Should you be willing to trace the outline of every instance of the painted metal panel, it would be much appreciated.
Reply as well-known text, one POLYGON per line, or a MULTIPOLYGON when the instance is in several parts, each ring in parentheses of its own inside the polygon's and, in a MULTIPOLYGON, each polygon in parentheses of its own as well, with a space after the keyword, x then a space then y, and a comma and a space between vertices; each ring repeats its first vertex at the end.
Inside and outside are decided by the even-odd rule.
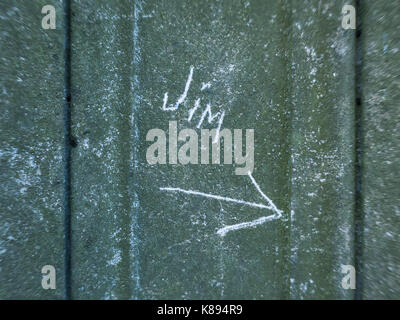
POLYGON ((363 156, 362 171, 362 195, 364 231, 362 237, 363 245, 361 270, 362 298, 369 299, 400 299, 400 273, 399 269, 400 261, 400 190, 399 186, 400 172, 400 110, 399 106, 400 44, 399 28, 400 8, 398 3, 383 1, 362 1, 362 44, 363 56, 361 76, 362 80, 362 100, 363 112, 361 152, 363 156))
POLYGON ((64 273, 71 274, 72 299, 336 299, 399 298, 399 200, 398 176, 399 160, 398 107, 399 40, 396 25, 400 15, 398 5, 385 1, 363 1, 223 0, 186 1, 146 0, 93 1, 71 0, 72 18, 71 134, 73 139, 70 177, 65 180, 64 137, 68 119, 63 118, 64 73, 64 40, 62 0, 54 3, 57 10, 57 30, 43 30, 41 24, 43 1, 1 3, 1 106, 1 145, 0 298, 65 298, 64 273), (71 269, 65 271, 64 230, 64 198, 71 180, 71 199, 71 269), (54 265, 57 271, 57 290, 44 290, 41 286, 41 266, 54 265), (342 27, 342 7, 346 4, 358 7, 358 31, 342 27), (357 290, 342 288, 342 265, 357 266, 357 290))
POLYGON ((73 45, 74 85, 74 106, 73 129, 79 143, 74 152, 73 179, 74 183, 73 258, 75 298, 175 298, 241 298, 246 299, 311 298, 352 298, 353 292, 342 290, 340 265, 353 263, 352 212, 353 207, 354 73, 354 31, 341 29, 340 3, 312 1, 305 7, 290 1, 175 1, 100 2, 95 8, 76 0, 73 4, 75 32, 73 45), (247 129, 254 129, 254 170, 250 166, 251 175, 237 175, 235 170, 244 164, 224 164, 222 155, 219 164, 202 164, 201 129, 218 129, 221 122, 221 133, 232 134, 233 144, 227 138, 221 154, 235 143, 235 129, 241 129, 244 143, 247 129), (178 149, 185 143, 172 138, 184 129, 194 129, 197 148, 197 164, 181 164, 178 154, 169 150, 177 143, 178 149), (155 139, 147 136, 152 129, 161 129, 166 135, 166 164, 149 164, 146 154, 155 139), (276 211, 253 204, 270 205, 266 197, 273 202, 276 211), (208 121, 209 110, 215 119, 208 121))
POLYGON ((62 299, 64 295, 64 265, 63 186, 64 182, 63 167, 63 82, 64 72, 63 49, 63 17, 61 0, 52 2, 56 10, 56 29, 43 29, 41 23, 44 16, 41 11, 48 1, 2 1, 0 5, 0 37, 1 67, 0 94, 1 114, 0 118, 1 136, 0 158, 1 166, 0 198, 1 203, 0 220, 0 299, 62 299), (56 290, 42 288, 42 267, 46 265, 53 265, 56 271, 56 290))

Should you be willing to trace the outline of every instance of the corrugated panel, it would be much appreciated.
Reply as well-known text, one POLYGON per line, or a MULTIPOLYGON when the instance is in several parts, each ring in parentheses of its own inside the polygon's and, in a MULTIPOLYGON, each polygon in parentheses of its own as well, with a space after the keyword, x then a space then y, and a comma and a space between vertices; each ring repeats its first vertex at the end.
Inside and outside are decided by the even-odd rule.
POLYGON ((72 0, 71 134, 74 142, 71 150, 71 177, 63 165, 63 138, 70 125, 62 113, 64 87, 68 91, 62 54, 64 37, 61 2, 57 2, 57 30, 43 30, 40 24, 42 1, 1 4, 2 45, 1 102, 5 111, 1 117, 3 144, 1 148, 2 174, 0 235, 0 298, 64 298, 64 274, 71 274, 72 299, 311 299, 398 298, 399 233, 397 173, 398 131, 396 107, 399 57, 396 31, 397 5, 385 1, 357 3, 359 31, 342 29, 342 7, 346 4, 356 5, 355 1, 228 0, 210 1, 156 1, 152 0, 88 1, 72 0), (68 182, 72 180, 71 207, 71 267, 64 267, 63 198, 69 193, 68 182), (48 264, 57 267, 57 290, 41 289, 41 266, 48 264), (357 266, 357 290, 344 290, 342 265, 357 266), (207 135, 211 129, 219 129, 220 151, 207 135), (251 146, 254 132, 254 162, 251 146))
POLYGON ((61 1, 52 1, 57 11, 57 26, 55 30, 44 30, 41 25, 42 15, 41 10, 47 1, 2 1, 0 5, 0 27, 1 77, 0 94, 1 114, 0 118, 2 143, 0 148, 1 170, 0 197, 1 201, 0 224, 0 299, 45 299, 64 298, 63 214, 63 77, 64 73, 62 11, 61 1), (44 290, 41 285, 42 277, 41 269, 46 265, 53 265, 56 270, 56 290, 44 290))
POLYGON ((289 125, 290 109, 287 86, 288 56, 287 44, 289 23, 286 18, 290 14, 285 4, 274 1, 237 2, 227 1, 177 2, 173 5, 169 2, 148 1, 136 6, 136 47, 134 95, 134 128, 137 132, 134 154, 135 166, 134 175, 137 206, 134 212, 138 219, 139 237, 139 298, 191 298, 196 299, 213 298, 285 298, 288 294, 287 278, 288 238, 287 226, 288 206, 289 125), (197 130, 200 159, 201 130, 216 128, 224 111, 222 127, 233 136, 236 129, 241 129, 244 142, 247 129, 254 129, 254 170, 252 174, 258 186, 283 213, 283 217, 254 227, 228 231, 224 237, 217 233, 225 227, 252 221, 275 213, 271 210, 214 199, 210 196, 198 196, 192 192, 198 192, 256 203, 268 204, 244 169, 244 175, 236 175, 235 169, 244 165, 235 163, 231 165, 205 164, 174 165, 169 158, 164 165, 149 165, 146 160, 146 150, 151 143, 145 140, 150 129, 159 128, 168 134, 167 139, 176 134, 169 129, 169 121, 177 121, 178 131, 188 128, 197 130), (186 99, 176 106, 190 77, 191 67, 194 73, 186 99), (216 117, 211 124, 201 119, 208 106, 216 117), (177 110, 166 111, 162 109, 166 91, 169 97, 166 106, 177 110), (159 188, 180 188, 190 193, 163 190, 159 188), (195 112, 190 120, 191 110, 195 112))
POLYGON ((74 267, 76 297, 107 298, 246 298, 250 299, 305 298, 350 298, 354 293, 341 289, 340 265, 353 263, 352 214, 353 210, 354 70, 354 32, 341 29, 340 4, 311 2, 305 7, 290 2, 264 1, 234 2, 226 1, 181 2, 138 1, 134 3, 100 3, 95 9, 74 1, 75 25, 81 26, 75 31, 73 56, 74 76, 74 130, 79 142, 74 155, 74 267), (238 164, 173 164, 168 151, 165 164, 150 165, 145 157, 152 142, 145 139, 150 130, 156 128, 163 130, 169 140, 176 122, 178 132, 184 129, 194 129, 198 137, 198 162, 201 162, 201 129, 216 129, 223 112, 224 116, 221 128, 234 135, 234 129, 242 129, 243 140, 247 129, 254 129, 254 170, 251 176, 234 174, 238 164), (274 214, 273 210, 256 207, 254 203, 268 204, 258 188, 282 211, 282 217, 250 227, 241 223, 261 221, 256 219, 274 214), (208 124, 208 105, 215 119, 208 124), (251 202, 247 204, 231 202, 227 198, 251 202))
POLYGON ((73 111, 72 116, 72 134, 76 137, 77 145, 72 154, 72 268, 73 272, 72 297, 77 299, 130 298, 132 282, 131 271, 130 240, 130 231, 132 223, 130 188, 131 149, 136 142, 130 138, 130 121, 132 105, 132 93, 131 89, 133 46, 132 36, 133 26, 133 1, 97 1, 95 6, 87 1, 72 1, 72 8, 72 65, 73 69, 72 78, 73 111))
POLYGON ((368 299, 400 299, 400 249, 399 245, 400 239, 399 233, 400 227, 400 190, 399 186, 400 176, 400 133, 399 129, 400 117, 399 99, 400 95, 400 54, 399 50, 400 36, 399 30, 400 8, 398 3, 383 1, 362 3, 363 32, 361 36, 363 51, 362 86, 363 123, 362 121, 363 140, 361 144, 363 157, 362 170, 362 197, 364 220, 364 233, 362 238, 364 246, 362 254, 362 297, 368 299))
POLYGON ((355 99, 354 66, 354 30, 346 30, 342 29, 340 12, 344 4, 353 4, 347 1, 309 1, 305 3, 292 1, 292 43, 291 96, 293 111, 291 126, 292 136, 290 151, 292 165, 291 178, 290 253, 290 290, 292 298, 347 299, 354 297, 352 290, 344 290, 340 284, 344 276, 341 272, 341 265, 354 265, 353 221, 354 203, 354 103, 355 99))

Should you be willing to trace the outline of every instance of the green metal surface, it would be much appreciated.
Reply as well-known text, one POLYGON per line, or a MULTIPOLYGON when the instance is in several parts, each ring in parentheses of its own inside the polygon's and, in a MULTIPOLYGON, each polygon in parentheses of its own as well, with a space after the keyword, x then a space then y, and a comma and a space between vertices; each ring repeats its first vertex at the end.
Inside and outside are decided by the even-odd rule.
MULTIPOLYGON (((353 263, 352 241, 354 118, 354 32, 341 29, 341 17, 331 12, 340 12, 342 4, 311 2, 305 7, 286 1, 241 1, 164 2, 145 1, 134 3, 100 3, 96 9, 74 2, 74 24, 82 26, 74 32, 73 64, 76 71, 74 78, 74 127, 79 143, 74 155, 74 256, 73 265, 78 298, 194 298, 276 299, 301 298, 351 298, 354 293, 341 289, 340 265, 353 263), (253 174, 260 187, 283 212, 283 218, 252 228, 232 231, 222 238, 216 231, 225 226, 253 220, 273 213, 257 208, 185 194, 162 191, 159 187, 173 187, 254 202, 263 201, 248 176, 235 175, 235 165, 174 164, 148 165, 145 153, 151 142, 145 140, 148 131, 156 127, 168 132, 170 121, 177 121, 178 129, 196 128, 208 103, 213 113, 225 111, 222 129, 255 129, 255 166, 253 174), (162 110, 164 95, 168 91, 168 105, 176 103, 183 91, 192 66, 194 72, 185 101, 174 111, 162 110), (188 122, 189 111, 200 97, 200 106, 188 122), (210 83, 209 89, 201 90, 204 83, 210 83)), ((206 122, 200 127, 212 129, 217 126, 206 122)))
MULTIPOLYGON (((288 174, 289 156, 288 119, 291 113, 286 83, 288 63, 287 41, 289 24, 286 18, 289 14, 287 5, 276 1, 233 2, 229 1, 176 2, 148 2, 136 6, 137 58, 135 62, 134 117, 138 134, 135 141, 134 158, 138 163, 134 173, 137 206, 133 212, 137 219, 139 234, 138 258, 139 298, 210 299, 275 299, 288 297, 288 225, 289 187, 288 174), (247 175, 235 175, 235 165, 148 165, 145 156, 145 150, 151 144, 144 139, 149 129, 158 128, 168 131, 168 121, 177 120, 179 129, 196 128, 207 104, 211 105, 213 113, 224 110, 225 115, 222 127, 232 131, 236 129, 254 129, 254 176, 260 187, 284 213, 281 220, 271 221, 254 228, 232 231, 222 238, 216 231, 225 226, 253 220, 273 213, 267 210, 189 195, 160 191, 159 187, 174 187, 255 202, 263 201, 247 175), (181 94, 188 77, 190 66, 194 67, 192 84, 185 102, 175 111, 161 111, 164 93, 168 91, 170 99, 168 103, 173 104, 181 94), (191 121, 187 121, 189 112, 198 97, 202 100, 191 121), (210 83, 210 88, 201 91, 202 83, 210 83)), ((201 128, 217 128, 217 121, 211 124, 202 124, 201 128)))
POLYGON ((130 182, 131 150, 135 143, 130 136, 130 122, 132 103, 132 92, 131 88, 133 45, 132 39, 133 17, 133 1, 97 1, 95 6, 87 1, 72 1, 72 10, 73 14, 72 19, 72 94, 73 98, 72 133, 76 137, 77 145, 72 154, 72 267, 73 271, 72 284, 72 297, 79 299, 129 298, 132 284, 131 271, 130 238, 131 222, 133 218, 131 212, 130 182))
POLYGON ((291 157, 291 189, 290 258, 291 298, 301 299, 352 299, 355 290, 344 290, 341 285, 341 280, 344 276, 341 272, 341 265, 354 265, 353 221, 354 203, 354 94, 355 90, 354 77, 354 30, 344 30, 341 25, 341 16, 335 13, 340 12, 343 5, 353 3, 346 1, 311 1, 306 4, 296 1, 292 1, 292 36, 291 102, 293 110, 291 125, 292 144, 289 150, 291 157))
POLYGON ((62 299, 64 295, 64 269, 63 240, 64 236, 63 213, 63 79, 64 73, 62 11, 61 1, 52 1, 58 13, 56 30, 43 30, 41 24, 42 17, 41 8, 48 3, 44 1, 27 2, 28 1, 2 1, 0 5, 0 50, 1 54, 0 75, 0 100, 1 110, 0 121, 1 135, 0 158, 1 163, 0 184, 0 299, 62 299), (53 265, 56 270, 56 290, 44 290, 41 285, 42 275, 41 270, 44 265, 53 265))
POLYGON ((363 51, 362 88, 363 119, 362 126, 363 133, 362 152, 364 156, 362 167, 362 193, 364 220, 362 263, 362 274, 363 280, 362 297, 366 299, 400 299, 400 294, 400 235, 400 190, 399 186, 400 174, 400 133, 399 129, 400 117, 399 99, 400 95, 400 54, 399 50, 400 36, 400 27, 398 23, 400 16, 400 6, 394 2, 381 1, 377 2, 367 1, 362 6, 363 31, 362 35, 363 51))
MULTIPOLYGON (((1 117, 0 299, 64 299, 64 273, 71 273, 72 299, 307 299, 400 298, 399 249, 399 111, 396 104, 399 96, 399 5, 385 1, 362 1, 358 8, 360 38, 356 38, 356 30, 342 28, 342 6, 356 5, 355 1, 234 0, 172 1, 137 0, 99 1, 71 0, 72 24, 71 131, 75 144, 71 151, 71 226, 71 271, 64 268, 63 200, 65 189, 63 156, 65 120, 62 115, 64 80, 62 0, 52 3, 57 8, 57 30, 41 29, 41 9, 46 1, 7 1, 0 5, 1 85, 0 89, 1 117), (242 129, 243 155, 250 146, 245 130, 254 129, 254 165, 237 172, 243 166, 234 155, 232 164, 224 164, 226 150, 237 156, 238 129, 242 129), (212 163, 212 140, 208 140, 210 155, 205 165, 204 129, 216 129, 221 123, 221 164, 212 163), (165 164, 149 163, 150 146, 154 144, 151 129, 166 133, 165 164), (193 129, 198 163, 182 164, 184 129, 193 129), (57 268, 57 290, 44 290, 41 286, 41 267, 50 264, 57 268), (357 290, 342 288, 342 265, 357 265, 357 290), (176 142, 178 152, 170 152, 176 142), (361 94, 359 106, 355 95, 361 94)), ((162 147, 156 155, 162 160, 162 147)))

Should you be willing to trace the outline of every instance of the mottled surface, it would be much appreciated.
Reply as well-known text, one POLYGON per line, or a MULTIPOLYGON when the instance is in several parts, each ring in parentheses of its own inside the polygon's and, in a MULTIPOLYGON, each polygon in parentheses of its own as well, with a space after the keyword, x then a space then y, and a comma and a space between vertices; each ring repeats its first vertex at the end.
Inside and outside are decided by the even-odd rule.
POLYGON ((312 1, 304 2, 292 1, 292 24, 291 95, 292 112, 290 153, 291 157, 290 238, 290 298, 345 299, 353 298, 354 290, 344 290, 341 286, 341 265, 354 265, 353 221, 354 205, 354 38, 354 30, 344 30, 341 25, 341 16, 337 14, 344 4, 352 4, 348 1, 312 1))
MULTIPOLYGON (((79 144, 74 153, 73 241, 74 298, 195 298, 234 298, 253 299, 304 298, 351 298, 354 293, 341 289, 340 265, 353 263, 352 213, 353 208, 354 70, 354 31, 341 29, 341 4, 311 2, 305 7, 286 1, 176 1, 110 2, 102 1, 94 8, 84 3, 74 2, 74 30, 73 63, 75 73, 73 79, 74 108, 73 127, 79 144), (234 175, 235 165, 149 165, 146 160, 146 134, 150 129, 159 128, 168 131, 168 121, 177 120, 179 129, 196 127, 207 104, 211 104, 212 112, 225 111, 222 129, 255 129, 255 168, 253 175, 261 188, 283 212, 283 218, 251 228, 231 231, 223 239, 216 232, 219 228, 273 214, 257 208, 194 196, 163 191, 159 187, 174 187, 255 202, 263 201, 248 177, 234 175), (175 111, 162 111, 164 95, 168 91, 168 105, 175 103, 183 91, 192 65, 193 77, 186 99, 175 111), (188 122, 189 111, 200 97, 200 107, 188 122)), ((201 128, 215 128, 217 123, 205 124, 201 128)))
MULTIPOLYGON (((287 42, 289 23, 288 5, 274 1, 213 1, 191 2, 178 1, 173 5, 168 1, 156 2, 148 1, 137 7, 138 31, 136 71, 137 79, 134 109, 139 138, 135 155, 139 163, 135 176, 139 178, 137 189, 139 207, 135 210, 139 225, 139 298, 216 299, 225 298, 247 299, 284 298, 289 296, 288 262, 289 170, 289 125, 290 109, 287 82, 288 59, 287 42), (232 165, 147 165, 144 152, 149 143, 145 141, 146 132, 155 127, 167 131, 168 120, 177 120, 179 128, 195 128, 207 103, 211 104, 214 113, 223 109, 226 113, 222 129, 255 129, 255 168, 253 175, 261 188, 284 213, 283 219, 266 223, 255 228, 232 231, 222 238, 215 232, 221 227, 251 220, 273 213, 265 210, 205 198, 160 191, 158 187, 177 187, 256 202, 263 202, 247 176, 236 176, 232 165), (191 65, 194 65, 193 82, 185 102, 177 111, 161 111, 163 96, 168 90, 170 103, 174 103, 182 92, 191 65), (189 124, 187 117, 197 98, 201 98, 201 106, 189 124), (201 84, 209 82, 211 87, 201 92, 201 84)), ((216 128, 215 124, 203 124, 202 128, 216 128)))
POLYGON ((73 1, 72 34, 73 41, 72 48, 72 93, 73 97, 72 134, 76 137, 77 145, 72 154, 72 199, 72 297, 78 299, 96 298, 100 299, 131 298, 131 288, 134 283, 133 268, 136 259, 131 253, 131 230, 134 217, 131 211, 132 201, 132 193, 130 169, 133 164, 131 157, 131 151, 136 142, 131 136, 130 120, 133 100, 131 87, 132 79, 133 40, 132 36, 133 24, 133 1, 104 1, 96 1, 96 6, 86 1, 73 1))
MULTIPOLYGON (((172 1, 168 0, 72 1, 72 134, 77 145, 72 149, 72 299, 353 299, 355 291, 342 289, 341 265, 355 265, 355 255, 360 259, 360 295, 365 298, 400 298, 399 243, 399 99, 399 6, 386 1, 363 1, 361 45, 363 50, 361 127, 356 125, 356 43, 355 30, 342 29, 342 6, 355 1, 233 0, 172 1), (200 137, 199 122, 208 103, 213 114, 225 112, 221 129, 243 129, 255 129, 255 166, 252 174, 258 186, 247 175, 235 175, 236 164, 170 164, 167 153, 167 164, 150 165, 146 159, 147 148, 153 143, 145 139, 149 129, 158 128, 168 133, 168 121, 176 121, 179 129, 194 128, 200 137), (230 231, 222 238, 217 232, 221 228, 274 214, 272 210, 226 201, 226 197, 254 203, 267 204, 257 186, 282 210, 282 217, 255 226, 230 231), (362 192, 356 195, 356 136, 361 134, 362 192), (169 107, 182 98, 177 110, 163 111, 167 91, 169 107), (354 222, 358 219, 365 228, 355 240, 354 222), (190 190, 188 194, 159 189, 166 187, 190 190), (189 122, 188 117, 197 100, 201 103, 189 122), (224 197, 218 199, 196 195, 193 191, 224 197), (193 72, 187 92, 182 96, 191 68, 193 72), (363 250, 355 253, 357 238, 363 250)), ((5 2, 0 5, 1 80, 0 84, 1 126, 0 298, 63 298, 63 117, 63 38, 61 1, 57 2, 57 30, 42 30, 40 9, 46 2, 5 2), (57 267, 57 291, 41 289, 41 266, 51 264, 57 267)), ((213 123, 203 122, 200 128, 213 129, 219 124, 217 118, 213 123)))
POLYGON ((44 30, 41 26, 41 9, 48 1, 6 1, 0 3, 0 103, 1 107, 0 122, 1 145, 0 150, 0 204, 0 299, 56 299, 63 298, 63 259, 63 167, 62 163, 63 157, 63 34, 61 1, 52 1, 57 11, 57 30, 44 30), (42 275, 41 270, 44 265, 53 265, 56 269, 56 290, 44 290, 41 285, 42 275))
POLYGON ((363 4, 363 32, 362 36, 363 50, 363 66, 362 73, 363 95, 362 100, 364 112, 363 117, 363 179, 362 183, 363 191, 364 232, 363 239, 364 244, 363 257, 363 297, 367 299, 400 299, 400 145, 400 7, 398 3, 387 1, 368 1, 363 4))

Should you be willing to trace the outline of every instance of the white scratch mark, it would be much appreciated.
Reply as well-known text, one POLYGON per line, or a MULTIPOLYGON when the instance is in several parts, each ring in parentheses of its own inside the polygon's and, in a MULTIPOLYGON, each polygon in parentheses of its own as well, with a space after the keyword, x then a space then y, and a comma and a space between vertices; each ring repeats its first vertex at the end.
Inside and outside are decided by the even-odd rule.
POLYGON ((236 203, 249 206, 264 209, 271 210, 275 213, 273 215, 265 216, 256 219, 252 221, 237 224, 223 227, 217 230, 217 234, 223 237, 230 231, 257 226, 266 222, 279 219, 282 217, 282 211, 278 209, 269 197, 265 195, 251 174, 251 172, 248 172, 248 175, 253 184, 262 197, 268 202, 268 206, 264 204, 251 202, 246 201, 238 199, 205 193, 197 191, 191 190, 187 190, 179 188, 171 187, 160 187, 160 190, 165 191, 175 192, 179 192, 187 194, 200 196, 213 199, 230 202, 236 203))
POLYGON ((193 71, 194 67, 192 65, 190 68, 190 72, 186 83, 184 91, 180 97, 178 99, 175 105, 173 106, 168 107, 166 106, 168 101, 168 93, 167 91, 164 95, 163 104, 163 110, 166 111, 173 111, 178 109, 179 105, 180 105, 183 103, 187 96, 188 91, 190 87, 191 81, 192 83, 193 71))
POLYGON ((203 81, 202 85, 201 90, 202 91, 206 89, 211 87, 211 83, 210 82, 204 83, 203 81))
MULTIPOLYGON (((211 105, 207 104, 206 108, 203 112, 200 120, 197 126, 198 130, 200 128, 206 117, 207 117, 208 123, 211 124, 215 118, 219 117, 218 124, 214 138, 212 143, 216 143, 218 142, 220 130, 222 125, 225 114, 224 110, 213 115, 211 111, 211 105)), ((184 102, 187 96, 191 83, 193 79, 193 73, 194 67, 191 65, 189 74, 186 82, 184 91, 177 101, 175 105, 167 106, 168 102, 168 92, 165 92, 163 100, 163 104, 162 109, 165 111, 173 111, 178 109, 180 105, 184 102)), ((190 123, 195 113, 200 106, 200 97, 195 102, 194 107, 189 110, 189 115, 187 121, 190 123)), ((202 82, 201 92, 202 91, 212 86, 210 82, 206 83, 202 82)), ((234 70, 234 66, 230 65, 230 70, 234 70)))
POLYGON ((195 102, 194 106, 193 108, 189 110, 189 113, 188 122, 190 122, 195 112, 200 106, 200 100, 202 99, 198 98, 195 102))
POLYGON ((161 187, 160 190, 164 191, 179 192, 187 194, 195 195, 213 199, 237 203, 254 207, 267 209, 271 209, 270 207, 263 204, 251 202, 248 202, 243 200, 235 199, 227 197, 210 194, 192 190, 187 190, 179 188, 169 187, 161 187))
POLYGON ((263 198, 267 200, 269 204, 273 211, 275 211, 277 215, 278 213, 279 218, 281 217, 282 213, 282 211, 278 209, 277 208, 269 197, 265 195, 253 177, 251 173, 252 172, 248 172, 248 175, 259 193, 260 193, 263 198))
POLYGON ((208 117, 207 119, 209 124, 211 124, 214 120, 215 118, 219 116, 218 126, 216 130, 216 134, 213 140, 213 143, 216 143, 218 141, 219 137, 220 130, 222 125, 225 113, 225 111, 219 112, 213 115, 211 111, 211 105, 209 104, 207 104, 207 106, 203 113, 199 122, 197 126, 198 130, 200 128, 204 120, 208 113, 208 117))
POLYGON ((216 132, 215 139, 214 137, 213 143, 217 143, 218 139, 219 139, 219 135, 220 131, 223 121, 225 115, 225 111, 223 110, 219 119, 218 126, 216 132))
POLYGON ((265 222, 277 219, 274 214, 269 216, 264 216, 262 217, 249 222, 246 222, 228 226, 222 228, 217 231, 217 234, 221 236, 221 237, 225 236, 227 232, 256 226, 265 223, 265 222))

